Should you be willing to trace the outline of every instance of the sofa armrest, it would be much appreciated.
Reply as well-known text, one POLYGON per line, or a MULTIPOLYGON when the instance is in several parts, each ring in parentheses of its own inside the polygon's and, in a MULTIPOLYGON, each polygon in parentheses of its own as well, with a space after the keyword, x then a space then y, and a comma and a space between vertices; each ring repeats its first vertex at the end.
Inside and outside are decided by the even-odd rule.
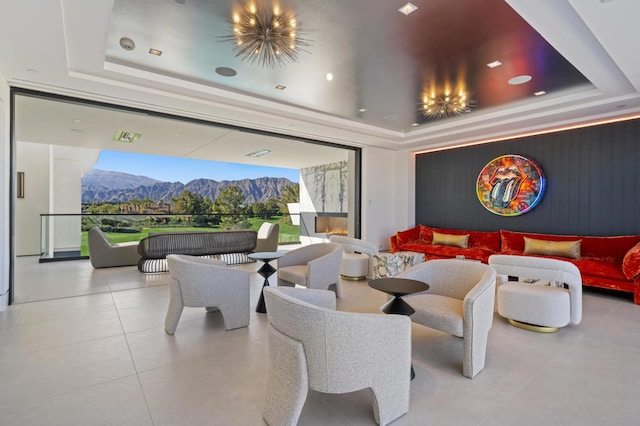
POLYGON ((623 259, 622 269, 625 276, 628 280, 633 280, 640 275, 640 241, 626 253, 623 259))
POLYGON ((397 237, 398 236, 394 235, 390 237, 390 252, 392 252, 393 253, 398 251, 397 242, 397 237))

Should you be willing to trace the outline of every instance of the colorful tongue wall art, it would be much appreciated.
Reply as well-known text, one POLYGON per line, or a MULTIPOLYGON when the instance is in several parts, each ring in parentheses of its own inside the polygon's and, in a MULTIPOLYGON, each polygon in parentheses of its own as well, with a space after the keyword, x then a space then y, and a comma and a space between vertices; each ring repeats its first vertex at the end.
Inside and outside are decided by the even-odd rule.
POLYGON ((516 216, 521 215, 529 211, 538 204, 544 192, 545 180, 541 168, 532 160, 519 155, 503 155, 492 160, 483 168, 478 176, 476 190, 479 201, 488 211, 501 216, 516 216))

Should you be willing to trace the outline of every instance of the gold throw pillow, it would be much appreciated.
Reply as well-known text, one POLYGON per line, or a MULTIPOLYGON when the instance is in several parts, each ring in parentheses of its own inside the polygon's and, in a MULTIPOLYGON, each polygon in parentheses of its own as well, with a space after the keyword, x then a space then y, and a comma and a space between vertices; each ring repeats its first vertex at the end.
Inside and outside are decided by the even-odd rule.
POLYGON ((581 259, 581 240, 573 241, 551 241, 541 240, 525 237, 524 238, 525 245, 524 252, 526 254, 532 254, 552 256, 563 257, 577 259, 581 259))
POLYGON ((468 244, 469 234, 461 235, 456 235, 439 233, 434 231, 433 233, 432 244, 435 245, 441 245, 452 246, 462 248, 468 248, 468 244))

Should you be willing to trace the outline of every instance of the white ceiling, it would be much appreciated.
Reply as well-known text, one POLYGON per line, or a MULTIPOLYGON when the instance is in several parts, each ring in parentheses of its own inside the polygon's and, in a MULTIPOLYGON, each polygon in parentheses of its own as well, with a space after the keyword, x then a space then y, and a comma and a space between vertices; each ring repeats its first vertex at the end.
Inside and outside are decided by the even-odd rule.
POLYGON ((121 110, 39 98, 30 96, 16 96, 16 119, 17 139, 22 142, 44 143, 62 146, 77 147, 178 157, 297 169, 348 160, 347 150, 311 143, 303 144, 295 140, 220 126, 195 123, 191 121, 165 118, 121 110), (141 133, 141 137, 134 143, 117 142, 113 140, 115 132, 122 131, 141 133), (266 155, 258 157, 246 156, 251 153, 265 149, 272 151, 266 155))
MULTIPOLYGON (((635 21, 640 14, 640 0, 505 0, 511 7, 591 83, 472 112, 462 117, 418 125, 385 126, 361 118, 308 106, 310 101, 252 93, 251 87, 241 90, 116 60, 109 53, 109 34, 114 1, 58 0, 21 0, 2 3, 0 22, 0 73, 12 86, 247 128, 359 147, 374 146, 392 150, 416 151, 457 145, 517 134, 640 114, 640 56, 636 54, 640 40, 640 29, 635 21)), ((19 140, 115 149, 111 140, 114 130, 140 131, 144 135, 136 145, 117 149, 189 157, 248 163, 247 152, 272 146, 275 153, 257 159, 261 164, 280 167, 303 167, 345 155, 344 151, 222 128, 165 120, 154 117, 21 97, 17 106, 16 132, 19 140)), ((381 17, 387 8, 394 14, 403 1, 384 0, 365 3, 381 17)), ((169 19, 158 31, 166 31, 178 37, 190 28, 174 27, 169 19)), ((331 31, 340 34, 351 23, 334 14, 336 28, 331 31)), ((355 15, 360 2, 332 2, 355 15)), ((335 55, 349 59, 340 43, 334 45, 335 55)), ((420 7, 427 6, 428 0, 412 2, 420 7)), ((305 75, 292 76, 304 82, 305 75)), ((175 0, 161 0, 165 5, 175 0)), ((148 27, 154 23, 140 22, 148 27)))

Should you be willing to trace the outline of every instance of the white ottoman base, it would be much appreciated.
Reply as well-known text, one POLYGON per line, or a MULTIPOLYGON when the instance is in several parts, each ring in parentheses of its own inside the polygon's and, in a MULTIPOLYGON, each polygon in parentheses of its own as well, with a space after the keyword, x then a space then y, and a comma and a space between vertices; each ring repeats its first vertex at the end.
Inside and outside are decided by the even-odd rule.
POLYGON ((366 279, 369 268, 369 256, 365 254, 353 253, 344 253, 342 257, 340 274, 343 279, 357 281, 366 279))
POLYGON ((498 313, 503 317, 509 319, 511 324, 529 330, 543 332, 555 332, 561 327, 568 325, 570 321, 570 297, 568 289, 520 283, 516 282, 509 282, 499 286, 497 292, 498 313))

